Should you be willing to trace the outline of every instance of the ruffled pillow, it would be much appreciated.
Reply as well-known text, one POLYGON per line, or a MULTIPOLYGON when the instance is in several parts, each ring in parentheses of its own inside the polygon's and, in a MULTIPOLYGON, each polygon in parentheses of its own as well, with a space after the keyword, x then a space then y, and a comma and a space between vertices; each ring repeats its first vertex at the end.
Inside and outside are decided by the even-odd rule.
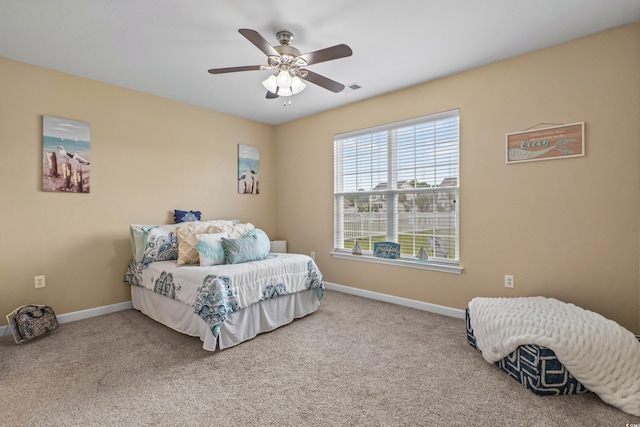
POLYGON ((225 232, 228 234, 228 238, 238 239, 243 237, 247 232, 255 228, 253 224, 249 223, 239 223, 231 225, 217 225, 218 232, 225 232))
POLYGON ((204 234, 196 234, 197 241, 197 245, 196 247, 199 257, 200 266, 209 266, 225 264, 226 261, 224 249, 222 246, 222 238, 228 237, 227 233, 223 232, 222 233, 204 234))

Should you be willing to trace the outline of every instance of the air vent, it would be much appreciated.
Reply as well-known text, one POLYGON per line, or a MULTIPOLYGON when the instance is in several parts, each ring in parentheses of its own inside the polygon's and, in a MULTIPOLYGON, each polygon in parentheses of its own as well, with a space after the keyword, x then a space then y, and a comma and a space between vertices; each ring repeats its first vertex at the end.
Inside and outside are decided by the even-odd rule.
POLYGON ((343 91, 344 93, 351 92, 358 90, 363 88, 363 87, 360 83, 354 82, 346 85, 344 90, 343 91))

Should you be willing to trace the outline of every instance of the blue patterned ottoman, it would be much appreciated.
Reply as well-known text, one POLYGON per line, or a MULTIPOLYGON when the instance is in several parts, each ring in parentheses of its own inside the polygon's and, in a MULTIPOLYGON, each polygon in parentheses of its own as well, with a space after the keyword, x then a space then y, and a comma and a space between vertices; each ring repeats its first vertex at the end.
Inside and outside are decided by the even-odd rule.
MULTIPOLYGON (((548 348, 535 345, 523 345, 495 364, 532 392, 540 396, 578 394, 590 391, 576 379, 571 374, 560 362, 553 351, 548 348)), ((466 316, 467 340, 471 346, 477 350, 476 341, 470 321, 469 312, 467 308, 466 316)))
MULTIPOLYGON (((576 379, 561 363, 551 349, 536 345, 522 345, 506 357, 495 364, 532 392, 540 396, 579 394, 590 392, 587 388, 576 379)), ((478 351, 476 341, 470 321, 469 311, 467 308, 466 317, 467 342, 478 351)), ((640 342, 640 335, 635 336, 640 342)))

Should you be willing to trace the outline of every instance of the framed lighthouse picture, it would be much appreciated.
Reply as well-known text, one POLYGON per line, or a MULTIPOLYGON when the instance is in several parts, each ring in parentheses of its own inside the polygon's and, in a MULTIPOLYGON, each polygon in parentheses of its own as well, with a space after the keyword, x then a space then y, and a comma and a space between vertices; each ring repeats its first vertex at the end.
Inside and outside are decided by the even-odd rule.
POLYGON ((43 192, 90 193, 90 123, 44 115, 43 120, 43 192))
POLYGON ((238 146, 238 192, 242 194, 259 194, 260 190, 259 185, 259 147, 240 144, 238 146))

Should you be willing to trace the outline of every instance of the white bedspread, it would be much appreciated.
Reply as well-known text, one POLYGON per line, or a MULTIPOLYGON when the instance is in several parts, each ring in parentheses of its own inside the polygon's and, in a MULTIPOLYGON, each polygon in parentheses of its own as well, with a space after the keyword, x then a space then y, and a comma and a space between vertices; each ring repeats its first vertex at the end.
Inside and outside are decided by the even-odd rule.
POLYGON ((184 265, 178 266, 175 261, 162 261, 151 263, 141 271, 141 279, 138 285, 165 295, 191 306, 195 304, 199 291, 208 275, 227 279, 230 288, 236 291, 239 307, 243 308, 268 297, 263 294, 270 291, 274 293, 279 291, 278 284, 286 290, 282 293, 295 293, 309 288, 309 275, 318 270, 311 258, 305 255, 295 254, 279 254, 269 259, 236 264, 227 264, 204 267, 197 265, 184 265))
POLYGON ((228 314, 248 307, 262 301, 315 288, 319 300, 323 291, 322 275, 313 260, 306 255, 294 254, 277 254, 263 260, 234 264, 215 265, 210 267, 202 267, 195 265, 177 266, 175 261, 158 261, 145 266, 132 260, 125 275, 125 283, 146 288, 156 293, 193 307, 195 313, 203 319, 210 327, 214 336, 217 336, 220 325, 226 320, 228 314))
POLYGON ((550 348, 574 377, 604 401, 632 415, 640 416, 640 343, 632 333, 615 322, 593 312, 555 299, 542 297, 504 298, 478 298, 469 301, 469 316, 478 348, 487 362, 494 363, 504 358, 521 345, 533 344, 550 348))

